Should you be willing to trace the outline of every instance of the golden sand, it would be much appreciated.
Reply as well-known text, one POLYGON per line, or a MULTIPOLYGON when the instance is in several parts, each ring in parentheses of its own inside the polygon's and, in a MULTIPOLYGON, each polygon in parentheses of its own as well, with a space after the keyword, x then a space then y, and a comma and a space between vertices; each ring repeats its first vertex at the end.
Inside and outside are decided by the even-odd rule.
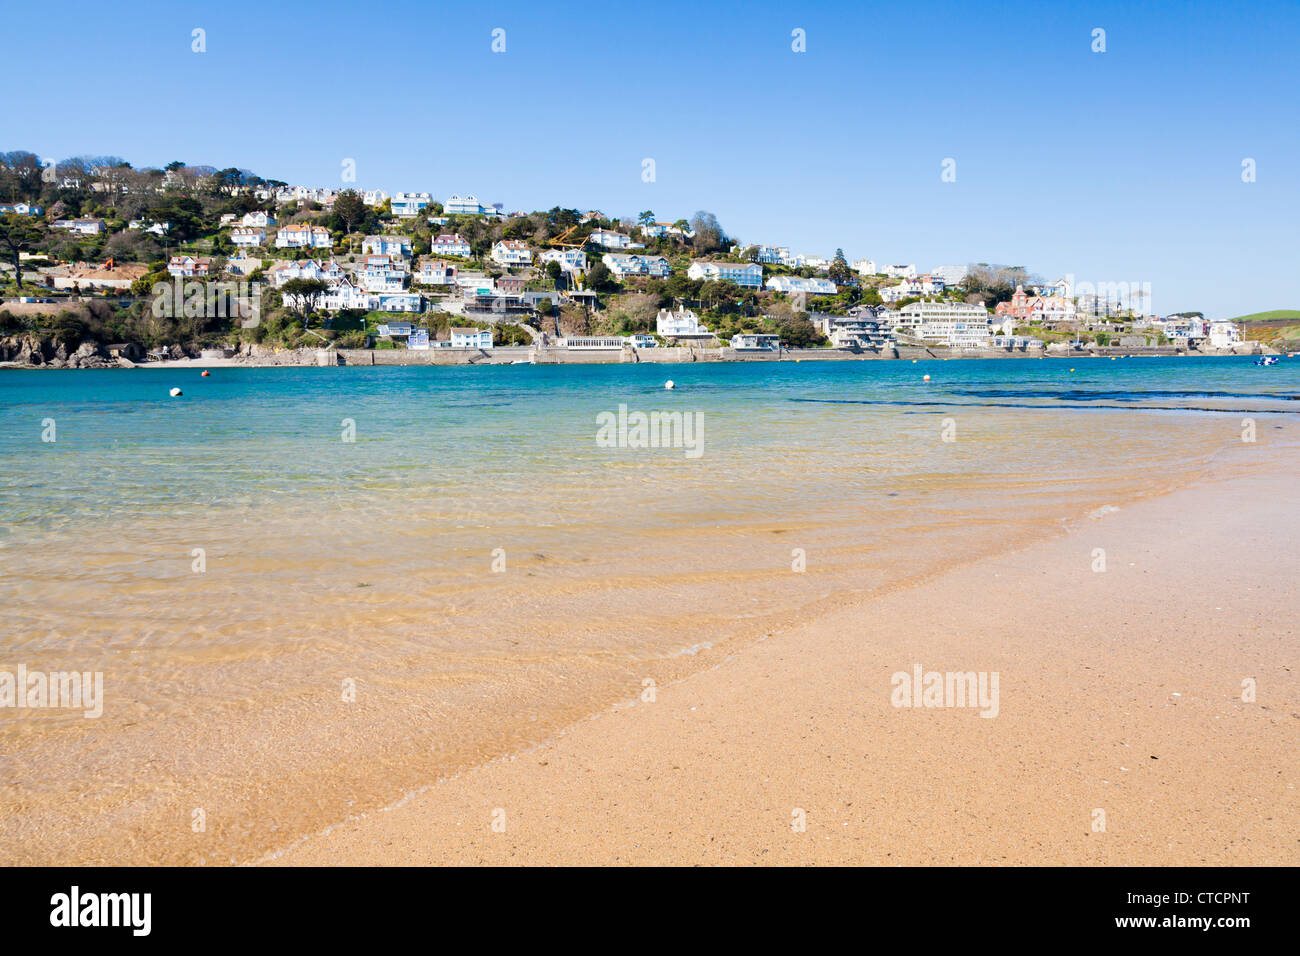
POLYGON ((1300 552, 1300 494, 1292 452, 1264 474, 1225 476, 1099 517, 1067 535, 969 565, 779 633, 736 653, 717 657, 706 671, 573 724, 548 742, 441 781, 396 806, 347 821, 272 858, 279 864, 1300 864, 1300 693, 1293 583, 1300 552), (1000 672, 1000 708, 992 720, 971 709, 904 709, 891 706, 891 673, 925 668, 1000 672), (1106 551, 1106 571, 1093 571, 1097 547, 1106 551), (1247 679, 1257 685, 1254 701, 1242 700, 1247 679))

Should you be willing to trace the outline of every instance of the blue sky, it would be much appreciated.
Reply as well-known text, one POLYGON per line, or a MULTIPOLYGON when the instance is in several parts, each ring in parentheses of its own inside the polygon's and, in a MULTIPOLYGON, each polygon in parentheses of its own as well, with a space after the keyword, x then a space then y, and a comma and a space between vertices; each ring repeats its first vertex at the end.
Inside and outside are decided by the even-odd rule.
POLYGON ((0 149, 31 149, 44 157, 117 154, 138 166, 182 161, 244 168, 293 183, 339 186, 342 161, 356 159, 358 187, 470 194, 514 208, 584 207, 624 216, 650 208, 663 220, 711 210, 731 235, 806 252, 932 266, 981 261, 1023 265, 1048 278, 1069 273, 1084 281, 1150 283, 1155 312, 1199 309, 1216 317, 1300 305, 1300 106, 1300 3, 907 3, 602 3, 234 3, 80 3, 15 5, 6 10, 9 92, 0 99, 0 149), (192 29, 205 29, 207 53, 191 52, 192 29), (941 163, 956 160, 956 182, 941 182, 941 163), (506 52, 491 52, 494 28, 505 29, 506 52), (1245 158, 1256 160, 1256 182, 1241 182, 1245 158), (1092 52, 1094 28, 1105 29, 1106 53, 1092 52), (790 49, 795 28, 806 31, 806 53, 790 49), (655 182, 641 181, 644 158, 655 160, 655 182))

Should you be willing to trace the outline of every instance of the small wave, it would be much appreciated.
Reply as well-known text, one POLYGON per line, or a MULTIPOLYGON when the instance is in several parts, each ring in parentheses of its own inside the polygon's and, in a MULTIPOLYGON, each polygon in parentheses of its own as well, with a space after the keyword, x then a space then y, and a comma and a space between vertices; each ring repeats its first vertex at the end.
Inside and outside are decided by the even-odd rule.
POLYGON ((713 646, 712 642, 702 642, 686 648, 676 651, 669 655, 673 657, 686 655, 693 656, 703 651, 712 649, 713 646))

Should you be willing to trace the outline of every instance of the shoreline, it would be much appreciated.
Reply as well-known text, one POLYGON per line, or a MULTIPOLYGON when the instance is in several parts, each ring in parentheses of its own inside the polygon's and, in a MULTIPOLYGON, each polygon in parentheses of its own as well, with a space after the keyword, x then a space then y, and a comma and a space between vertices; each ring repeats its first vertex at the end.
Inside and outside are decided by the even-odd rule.
POLYGON ((247 356, 234 355, 220 358, 191 358, 138 362, 104 359, 100 363, 75 366, 0 361, 0 370, 171 369, 204 368, 351 367, 402 367, 530 364, 542 365, 607 364, 775 363, 813 361, 856 362, 860 361, 907 362, 978 360, 1048 359, 1061 360, 1144 358, 1251 358, 1265 354, 1281 354, 1267 348, 1261 351, 1188 351, 1170 347, 1134 348, 1107 347, 1073 352, 987 349, 976 352, 962 349, 899 347, 892 356, 832 349, 787 349, 779 356, 767 354, 736 354, 732 349, 695 349, 684 347, 668 347, 655 349, 587 351, 523 346, 478 350, 423 350, 315 349, 286 350, 247 356))
POLYGON ((427 785, 376 813, 342 821, 259 860, 279 865, 406 864, 862 863, 867 864, 1296 864, 1300 808, 1294 770, 1288 774, 1300 678, 1285 667, 1286 557, 1300 557, 1300 498, 1287 474, 1299 455, 1284 447, 1267 467, 1245 475, 1227 466, 1171 492, 1136 502, 1068 531, 833 610, 729 653, 723 660, 657 690, 653 703, 633 699, 579 721, 546 741, 427 785), (961 709, 900 710, 890 706, 890 674, 913 666, 1000 672, 1003 698, 995 720, 961 709), (1089 565, 1095 545, 1111 553, 1110 574, 1095 574, 1089 565), (1173 588, 1183 599, 1172 627, 1161 595, 1173 588), (1260 684, 1258 704, 1237 700, 1247 676, 1260 684), (805 810, 806 832, 792 830, 791 813, 805 810), (495 811, 504 811, 505 832, 492 829, 495 811), (1097 833, 1095 810, 1111 823, 1097 833), (1216 516, 1233 502, 1232 522, 1216 516))

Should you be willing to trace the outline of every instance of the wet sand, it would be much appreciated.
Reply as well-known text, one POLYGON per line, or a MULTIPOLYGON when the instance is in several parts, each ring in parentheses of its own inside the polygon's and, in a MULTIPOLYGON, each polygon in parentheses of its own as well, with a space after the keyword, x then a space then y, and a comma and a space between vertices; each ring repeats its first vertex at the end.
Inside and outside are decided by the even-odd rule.
POLYGON ((1244 475, 1225 466, 1196 485, 1104 514, 1065 535, 968 565, 774 633, 692 676, 574 724, 539 746, 442 780, 387 809, 352 818, 266 859, 278 864, 1039 864, 1236 865, 1300 864, 1300 696, 1294 578, 1300 559, 1300 487, 1295 450, 1278 448, 1273 468, 1244 475), (901 708, 891 705, 891 674, 925 670, 999 672, 998 716, 984 719, 974 708, 901 708), (1257 682, 1255 701, 1242 701, 1246 679, 1257 682), (1106 571, 1093 571, 1098 547, 1106 551, 1106 571))

